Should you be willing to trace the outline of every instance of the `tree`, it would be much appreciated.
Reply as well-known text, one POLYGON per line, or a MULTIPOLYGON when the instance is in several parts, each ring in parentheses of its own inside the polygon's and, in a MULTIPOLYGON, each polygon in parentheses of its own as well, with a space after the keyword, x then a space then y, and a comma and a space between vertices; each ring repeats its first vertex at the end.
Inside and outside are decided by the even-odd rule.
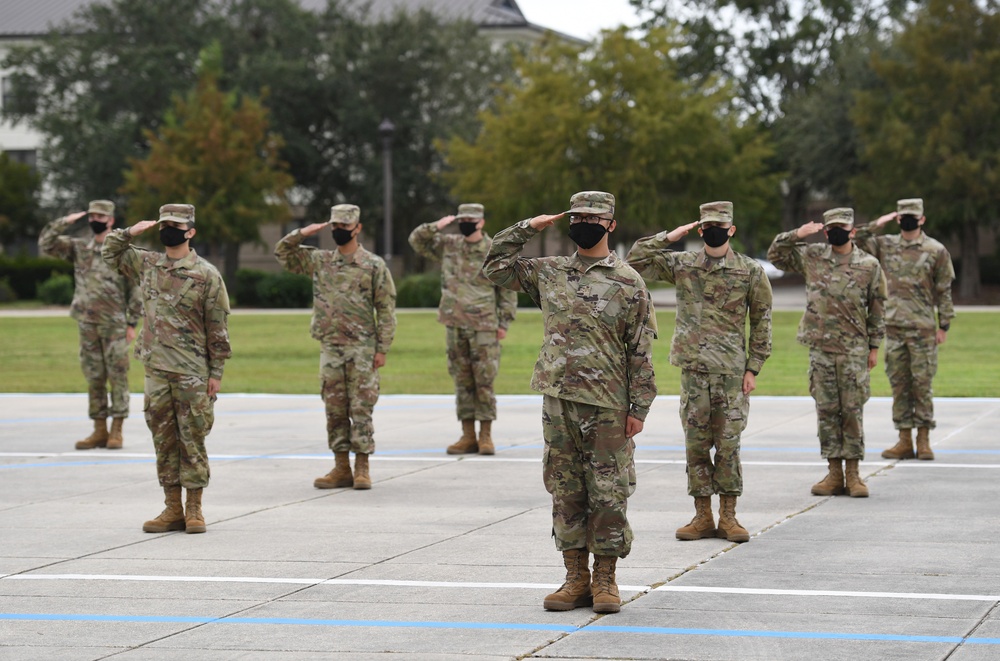
POLYGON ((261 103, 247 96, 222 92, 218 85, 218 74, 221 68, 221 49, 217 45, 202 53, 203 68, 196 87, 184 98, 176 97, 158 131, 146 130, 143 135, 150 145, 149 154, 144 159, 130 159, 122 192, 131 199, 130 213, 135 217, 150 218, 161 204, 173 202, 195 204, 197 229, 202 241, 225 248, 225 277, 232 280, 238 267, 238 252, 240 243, 260 240, 259 227, 264 222, 286 222, 291 215, 284 196, 294 182, 280 158, 281 138, 268 130, 268 113, 261 103))
POLYGON ((21 238, 27 238, 36 234, 38 227, 38 195, 40 187, 40 178, 29 166, 13 161, 6 152, 0 152, 0 246, 21 238))
POLYGON ((1000 17, 995 6, 981 6, 973 0, 932 0, 898 36, 895 55, 876 58, 872 64, 881 86, 859 94, 853 117, 862 138, 862 171, 851 183, 851 190, 860 202, 876 209, 891 208, 896 198, 916 196, 924 197, 929 226, 961 238, 960 296, 967 299, 978 296, 980 288, 978 256, 980 227, 996 226, 1000 204, 1000 56, 1000 17))
POLYGON ((448 176, 456 196, 484 201, 493 218, 507 225, 514 219, 565 209, 570 193, 593 188, 612 191, 618 199, 619 238, 626 241, 697 218, 699 203, 726 198, 734 201, 742 239, 753 238, 755 230, 772 221, 765 210, 775 202, 776 178, 765 174, 765 161, 771 154, 770 145, 753 122, 740 122, 731 110, 731 94, 724 84, 704 89, 681 79, 672 55, 678 44, 673 32, 658 27, 640 39, 630 38, 625 30, 606 32, 598 43, 584 51, 553 41, 518 61, 520 78, 505 85, 496 107, 481 114, 483 128, 473 142, 457 136, 447 143, 448 176))

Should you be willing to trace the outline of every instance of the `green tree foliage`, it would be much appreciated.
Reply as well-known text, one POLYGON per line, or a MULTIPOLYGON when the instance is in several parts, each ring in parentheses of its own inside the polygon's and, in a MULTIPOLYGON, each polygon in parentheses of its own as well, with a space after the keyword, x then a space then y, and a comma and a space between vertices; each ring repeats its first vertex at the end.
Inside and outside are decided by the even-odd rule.
POLYGON ((26 238, 37 233, 39 220, 38 207, 38 196, 40 185, 40 177, 28 166, 13 161, 8 154, 0 152, 0 244, 5 244, 20 238, 26 238))
MULTIPOLYGON (((308 207, 311 218, 324 218, 330 205, 347 201, 360 204, 368 232, 377 229, 382 212, 381 141, 376 128, 386 116, 397 125, 394 153, 396 248, 401 249, 410 226, 445 214, 454 203, 437 174, 443 167, 435 142, 456 133, 471 137, 477 129, 476 113, 489 105, 497 84, 511 72, 509 54, 478 36, 475 24, 445 22, 429 13, 370 16, 362 3, 331 0, 322 11, 306 11, 296 0, 200 0, 104 0, 85 5, 70 21, 51 32, 43 43, 11 50, 3 65, 17 71, 15 85, 21 102, 4 110, 7 119, 32 121, 46 136, 44 167, 53 186, 68 201, 113 196, 123 182, 122 172, 129 158, 144 158, 150 147, 144 128, 157 132, 174 94, 186 94, 196 82, 198 53, 213 41, 221 42, 224 58, 218 81, 223 89, 255 94, 265 87, 272 128, 284 138, 283 156, 296 183, 291 201, 308 207)), ((123 209, 130 200, 117 199, 123 209)))
POLYGON ((853 117, 861 134, 863 172, 852 181, 852 191, 861 203, 878 210, 891 210, 896 198, 912 196, 924 197, 929 233, 954 234, 961 238, 960 296, 971 298, 979 295, 979 228, 997 225, 1000 202, 1000 70, 1000 13, 973 0, 932 0, 899 35, 894 56, 876 58, 872 65, 881 87, 860 93, 853 117))
POLYGON ((697 219, 699 203, 720 199, 734 200, 741 239, 752 238, 766 223, 773 222, 766 210, 775 203, 776 179, 765 174, 765 162, 772 154, 770 145, 754 123, 740 123, 731 109, 731 93, 726 86, 698 87, 680 78, 672 54, 678 44, 670 30, 658 27, 640 39, 631 38, 624 30, 605 33, 599 43, 583 51, 563 43, 549 42, 518 61, 520 79, 506 84, 496 107, 481 114, 483 128, 474 142, 456 136, 446 145, 450 170, 447 175, 458 197, 482 201, 490 211, 491 227, 502 226, 522 217, 564 210, 572 192, 590 189, 608 190, 617 196, 620 239, 627 242, 647 234, 697 219))
POLYGON ((291 215, 284 194, 294 183, 280 158, 281 138, 268 130, 268 111, 257 101, 249 97, 220 91, 217 78, 221 55, 217 46, 203 52, 204 66, 196 87, 185 97, 176 96, 158 131, 144 130, 144 137, 151 147, 144 159, 130 159, 122 192, 130 198, 132 219, 155 218, 158 207, 167 202, 195 204, 199 240, 225 248, 225 274, 230 280, 238 268, 238 248, 241 243, 260 240, 259 225, 266 222, 286 222, 291 215))

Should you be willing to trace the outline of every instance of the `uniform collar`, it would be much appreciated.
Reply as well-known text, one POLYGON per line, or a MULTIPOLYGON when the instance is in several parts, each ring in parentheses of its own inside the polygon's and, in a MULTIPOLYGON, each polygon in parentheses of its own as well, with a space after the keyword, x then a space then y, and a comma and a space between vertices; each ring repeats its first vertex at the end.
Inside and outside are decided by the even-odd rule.
POLYGON ((574 253, 569 263, 570 268, 583 272, 588 272, 590 268, 603 267, 616 268, 619 264, 620 260, 615 252, 611 251, 608 256, 588 266, 580 257, 578 252, 574 253))
POLYGON ((925 235, 923 231, 921 231, 917 238, 910 240, 903 238, 900 234, 900 245, 904 247, 917 246, 923 245, 924 241, 925 235))
POLYGON ((346 255, 340 252, 339 249, 333 249, 335 256, 335 261, 346 264, 351 264, 358 263, 360 258, 366 252, 364 246, 359 242, 357 249, 353 253, 346 255))
POLYGON ((163 252, 157 263, 157 266, 165 266, 167 270, 188 269, 194 266, 199 259, 197 254, 193 248, 186 256, 177 260, 172 260, 163 252))
POLYGON ((699 250, 698 255, 695 262, 695 266, 706 270, 729 269, 736 268, 736 260, 734 252, 731 246, 727 250, 726 254, 720 258, 715 258, 708 255, 704 247, 699 250))

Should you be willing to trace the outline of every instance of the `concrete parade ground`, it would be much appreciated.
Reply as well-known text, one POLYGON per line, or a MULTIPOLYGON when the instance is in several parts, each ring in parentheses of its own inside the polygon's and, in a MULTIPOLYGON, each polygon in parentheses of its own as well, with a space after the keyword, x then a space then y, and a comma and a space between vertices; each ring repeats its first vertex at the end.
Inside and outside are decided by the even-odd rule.
POLYGON ((448 457, 443 451, 460 433, 450 396, 384 396, 375 410, 377 453, 371 458, 372 491, 315 490, 311 481, 331 469, 321 397, 222 394, 217 404, 215 428, 208 440, 213 480, 204 495, 207 534, 143 534, 141 524, 163 508, 141 396, 134 393, 122 450, 73 451, 73 442, 89 432, 85 395, 0 395, 0 659, 8 660, 393 659, 447 660, 552 659, 824 659, 986 660, 1000 658, 1000 517, 997 513, 999 399, 938 399, 933 461, 883 461, 879 452, 895 442, 888 399, 872 399, 866 409, 868 499, 810 496, 810 486, 826 473, 819 453, 812 399, 754 397, 743 443, 744 493, 737 516, 753 537, 741 546, 720 539, 680 542, 673 533, 694 514, 687 490, 677 397, 659 397, 637 442, 638 487, 628 506, 635 539, 631 555, 617 566, 624 604, 619 614, 597 616, 588 608, 565 612, 545 612, 541 599, 561 583, 565 571, 550 536, 550 501, 541 480, 541 399, 534 396, 501 396, 494 457, 448 457))

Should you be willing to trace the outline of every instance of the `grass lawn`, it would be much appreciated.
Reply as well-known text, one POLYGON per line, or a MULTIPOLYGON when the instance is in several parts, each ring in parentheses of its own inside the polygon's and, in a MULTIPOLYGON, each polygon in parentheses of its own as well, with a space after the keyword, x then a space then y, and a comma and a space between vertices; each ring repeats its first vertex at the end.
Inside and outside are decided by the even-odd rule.
MULTIPOLYGON (((240 314, 230 317, 230 332, 235 357, 227 363, 223 392, 280 393, 318 393, 319 345, 309 335, 308 314, 269 315, 240 314)), ((85 392, 85 386, 78 364, 77 323, 68 318, 0 318, 0 392, 85 392)), ((1000 373, 994 362, 998 346, 1000 312, 971 312, 960 314, 939 353, 939 370, 935 383, 935 395, 1000 397, 1000 373)), ((436 323, 434 311, 399 312, 396 338, 382 374, 382 393, 450 393, 454 390, 446 369, 444 328, 436 323)), ((807 349, 794 340, 800 312, 774 312, 773 353, 758 379, 758 395, 806 395, 807 349)), ((499 394, 526 394, 541 340, 541 316, 536 310, 521 310, 505 341, 496 389, 499 394)), ((674 328, 674 312, 658 312, 660 335, 654 346, 654 361, 660 394, 678 394, 679 370, 668 363, 669 343, 674 328)), ((872 379, 873 395, 891 395, 880 358, 872 379)), ((142 365, 133 359, 130 374, 133 391, 142 391, 142 365)))

